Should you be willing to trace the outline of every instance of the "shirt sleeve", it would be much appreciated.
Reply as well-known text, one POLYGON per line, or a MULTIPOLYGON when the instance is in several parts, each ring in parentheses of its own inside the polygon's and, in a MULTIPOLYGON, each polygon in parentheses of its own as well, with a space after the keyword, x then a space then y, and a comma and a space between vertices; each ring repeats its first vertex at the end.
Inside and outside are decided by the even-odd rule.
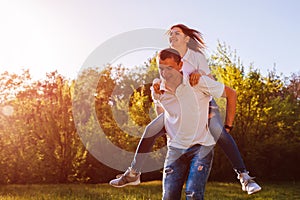
POLYGON ((196 89, 208 95, 210 95, 217 98, 221 97, 224 91, 225 87, 225 85, 208 77, 209 76, 202 76, 200 79, 198 84, 194 86, 195 88, 196 89))

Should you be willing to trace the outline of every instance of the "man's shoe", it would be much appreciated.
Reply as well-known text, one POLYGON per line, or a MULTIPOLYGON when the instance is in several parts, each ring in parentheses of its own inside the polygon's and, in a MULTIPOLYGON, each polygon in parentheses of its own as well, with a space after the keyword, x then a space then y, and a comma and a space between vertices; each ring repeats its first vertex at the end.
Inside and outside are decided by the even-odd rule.
POLYGON ((261 190, 261 188, 253 179, 256 177, 249 177, 248 172, 246 173, 240 173, 237 178, 239 179, 242 186, 242 190, 247 192, 249 195, 257 192, 261 190))
POLYGON ((134 172, 131 168, 128 168, 125 173, 119 176, 117 176, 117 178, 110 181, 109 184, 113 186, 114 187, 124 187, 128 185, 136 185, 140 184, 140 174, 142 173, 138 173, 134 172))

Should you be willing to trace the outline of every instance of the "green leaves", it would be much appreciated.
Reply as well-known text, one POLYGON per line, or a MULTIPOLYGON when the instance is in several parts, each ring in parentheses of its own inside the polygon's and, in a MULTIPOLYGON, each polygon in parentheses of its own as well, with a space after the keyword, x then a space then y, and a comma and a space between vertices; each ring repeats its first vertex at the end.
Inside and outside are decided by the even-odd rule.
MULTIPOLYGON (((212 56, 210 60, 212 71, 216 78, 221 82, 235 89, 238 95, 237 106, 237 111, 235 121, 235 129, 231 132, 240 148, 243 158, 247 164, 248 170, 257 170, 257 174, 265 177, 274 178, 271 174, 275 174, 277 169, 270 167, 266 169, 263 163, 268 163, 272 166, 280 163, 282 161, 277 159, 279 154, 285 155, 285 167, 284 171, 296 171, 296 152, 300 150, 299 139, 300 132, 299 123, 300 119, 299 114, 299 98, 297 98, 297 83, 299 86, 299 76, 293 75, 293 79, 289 82, 284 83, 284 78, 276 74, 275 69, 264 76, 254 66, 250 66, 247 73, 244 72, 245 67, 241 63, 235 52, 232 52, 229 47, 219 44, 217 51, 212 56), (267 151, 266 147, 271 145, 273 142, 275 151, 267 151), (261 161, 257 163, 257 158, 261 161)), ((224 102, 218 101, 224 115, 224 102)), ((300 176, 294 174, 295 179, 300 176)), ((224 165, 220 161, 219 165, 224 165)), ((280 179, 285 177, 275 177, 280 179)), ((215 159, 217 163, 219 159, 215 159)))
MULTIPOLYGON (((144 66, 128 69, 121 66, 107 66, 101 71, 97 69, 87 69, 81 72, 76 80, 69 80, 55 72, 48 73, 44 80, 33 81, 28 70, 19 75, 6 73, 0 74, 0 169, 1 183, 36 183, 90 182, 107 181, 114 176, 109 167, 103 165, 88 152, 86 147, 97 146, 99 139, 96 124, 102 128, 105 135, 114 145, 127 151, 134 152, 145 127, 155 116, 149 90, 153 79, 158 77, 158 72, 154 56, 144 66), (92 139, 84 146, 77 133, 79 129, 92 139)), ((277 75, 275 70, 264 76, 253 66, 245 67, 235 52, 225 45, 219 44, 215 53, 211 56, 209 63, 216 79, 235 89, 238 94, 237 110, 234 128, 231 133, 236 140, 248 169, 252 174, 270 180, 276 173, 276 178, 299 180, 296 163, 299 159, 300 143, 300 111, 299 107, 300 93, 300 73, 285 78, 281 75, 277 75), (281 162, 284 157, 284 166, 281 162)), ((232 180, 232 170, 221 151, 215 154, 214 166, 211 177, 232 180)), ((225 104, 224 99, 218 99, 217 102, 224 116, 225 104)), ((158 149, 164 145, 166 141, 162 138, 156 142, 154 149, 158 149)))

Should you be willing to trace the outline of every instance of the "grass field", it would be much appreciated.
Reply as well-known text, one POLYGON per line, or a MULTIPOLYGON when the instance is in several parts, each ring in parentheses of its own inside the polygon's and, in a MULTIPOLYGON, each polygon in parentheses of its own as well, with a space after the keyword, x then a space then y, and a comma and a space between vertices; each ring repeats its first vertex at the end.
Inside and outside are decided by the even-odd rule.
MULTIPOLYGON (((161 181, 154 181, 152 182, 143 183, 138 186, 131 186, 123 188, 114 188, 106 184, 70 184, 48 185, 0 185, 0 200, 161 200, 161 181)), ((256 194, 248 195, 244 192, 242 192, 239 183, 234 183, 208 182, 205 197, 206 200, 282 200, 300 200, 300 183, 290 183, 262 184, 263 190, 256 194)), ((183 194, 181 199, 185 199, 183 194)))

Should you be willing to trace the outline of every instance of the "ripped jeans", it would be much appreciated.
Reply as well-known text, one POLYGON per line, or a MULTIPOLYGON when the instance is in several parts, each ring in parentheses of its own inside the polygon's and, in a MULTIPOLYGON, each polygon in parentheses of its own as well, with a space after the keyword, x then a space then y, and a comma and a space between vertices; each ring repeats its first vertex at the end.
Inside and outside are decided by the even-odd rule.
POLYGON ((213 146, 203 146, 198 144, 186 149, 180 149, 172 147, 168 147, 168 150, 164 166, 163 179, 163 200, 180 200, 183 186, 186 179, 186 188, 185 192, 186 200, 204 200, 204 195, 205 187, 210 171, 212 165, 213 153, 213 146))

